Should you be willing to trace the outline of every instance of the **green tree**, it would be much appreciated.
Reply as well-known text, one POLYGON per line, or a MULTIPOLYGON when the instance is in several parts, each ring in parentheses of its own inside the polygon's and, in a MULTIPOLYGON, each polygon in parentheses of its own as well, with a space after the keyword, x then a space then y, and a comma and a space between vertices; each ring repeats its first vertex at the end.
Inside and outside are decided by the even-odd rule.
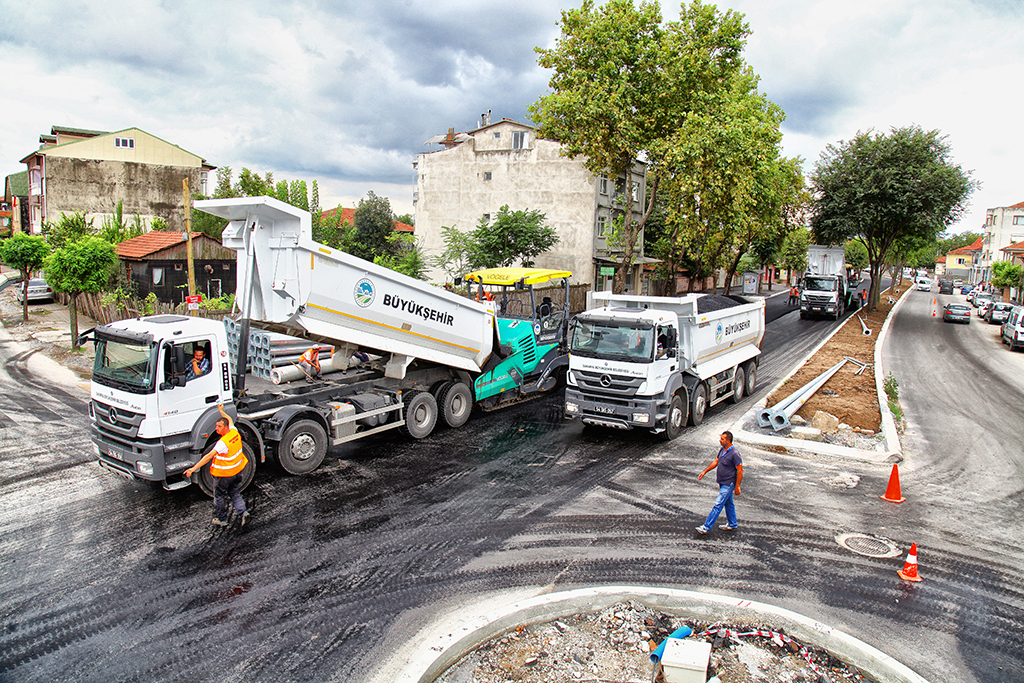
POLYGON ((584 165, 591 173, 630 183, 635 162, 644 156, 655 173, 646 207, 640 206, 640 218, 634 221, 634 199, 631 186, 623 187, 620 225, 615 236, 622 249, 622 259, 616 266, 613 291, 623 292, 626 276, 637 255, 636 247, 657 196, 658 172, 667 139, 682 125, 690 111, 701 109, 704 99, 726 87, 741 64, 740 55, 748 30, 740 15, 730 11, 721 15, 713 5, 703 5, 697 0, 680 8, 680 20, 663 26, 657 2, 641 2, 637 8, 632 0, 610 0, 598 9, 592 0, 585 0, 580 8, 562 11, 561 36, 553 49, 537 48, 540 66, 554 71, 549 82, 551 91, 528 108, 539 127, 538 134, 561 142, 564 157, 584 157, 584 165))
POLYGON ((312 195, 309 209, 311 216, 312 227, 315 231, 319 227, 322 219, 322 211, 320 206, 318 184, 316 180, 313 179, 311 193, 312 195))
POLYGON ((69 295, 69 310, 73 348, 78 351, 78 328, 76 300, 78 295, 84 293, 97 293, 106 286, 117 260, 115 248, 112 244, 98 237, 86 237, 75 242, 69 243, 49 255, 45 262, 48 283, 56 291, 69 295))
POLYGON ((415 223, 414 217, 411 213, 406 213, 395 217, 396 222, 397 221, 414 227, 415 223))
POLYGON ((511 211, 507 205, 503 205, 490 223, 482 216, 472 235, 472 241, 475 246, 472 255, 472 268, 508 267, 519 261, 523 267, 532 267, 534 258, 558 243, 559 238, 554 229, 545 224, 546 218, 544 213, 538 210, 525 210, 511 211))
POLYGON ((141 235, 145 232, 139 215, 135 213, 133 221, 130 225, 125 222, 123 216, 123 201, 119 199, 115 206, 115 210, 111 217, 104 219, 98 235, 113 245, 141 235))
POLYGON ((372 191, 368 191, 367 196, 360 200, 354 215, 355 241, 352 247, 351 253, 366 260, 373 261, 376 256, 393 256, 392 245, 387 239, 393 234, 393 217, 389 200, 385 197, 379 197, 372 191))
POLYGON ((463 232, 452 226, 441 226, 442 239, 445 246, 441 253, 433 257, 431 261, 433 266, 441 269, 453 280, 471 271, 474 260, 475 246, 472 232, 463 232))
POLYGON ((17 233, 12 237, 0 242, 0 259, 9 266, 19 270, 22 278, 23 296, 23 322, 28 322, 28 299, 27 294, 28 284, 33 272, 40 269, 50 251, 50 247, 42 236, 17 233))
POLYGON ((48 222, 43 224, 42 230, 47 242, 52 249, 58 249, 68 244, 79 240, 94 233, 92 220, 86 220, 84 212, 77 212, 70 214, 62 213, 59 220, 55 223, 48 222))
POLYGON ((232 178, 233 172, 230 167, 225 166, 218 169, 216 173, 217 177, 217 181, 213 197, 216 198, 228 198, 240 196, 239 192, 232 184, 232 178))
POLYGON ((416 243, 413 235, 406 233, 394 233, 387 238, 391 245, 391 254, 377 255, 374 259, 375 263, 417 279, 425 280, 428 265, 422 251, 416 243))
POLYGON ((869 266, 869 261, 867 249, 861 241, 856 239, 848 241, 845 245, 845 260, 847 265, 857 271, 860 271, 869 266))
POLYGON ((295 180, 289 184, 289 196, 288 203, 297 208, 307 211, 309 211, 309 204, 307 192, 307 187, 305 181, 295 180))
POLYGON ((1024 269, 1021 265, 1013 263, 1009 261, 997 261, 992 263, 992 284, 1000 288, 1012 288, 1016 290, 1016 299, 1020 300, 1022 290, 1024 290, 1024 269))
POLYGON ((870 132, 858 134, 849 142, 828 146, 815 166, 812 182, 817 194, 812 225, 818 242, 828 244, 842 243, 857 236, 867 248, 872 277, 869 306, 877 309, 881 273, 887 256, 897 243, 917 239, 933 239, 962 215, 968 198, 977 185, 967 172, 953 162, 947 138, 935 130, 925 131, 917 126, 892 129, 889 135, 870 132))
POLYGON ((789 284, 793 283, 793 272, 799 273, 806 270, 809 247, 811 243, 811 236, 808 230, 799 225, 787 234, 783 242, 778 255, 778 265, 789 270, 789 284))

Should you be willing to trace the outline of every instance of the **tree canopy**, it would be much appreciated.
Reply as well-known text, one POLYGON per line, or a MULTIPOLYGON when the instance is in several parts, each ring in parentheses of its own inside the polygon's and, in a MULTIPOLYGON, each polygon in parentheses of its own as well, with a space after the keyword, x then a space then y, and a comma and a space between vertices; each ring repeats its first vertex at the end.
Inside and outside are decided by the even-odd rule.
POLYGON ((368 191, 366 197, 360 200, 354 215, 354 223, 355 233, 351 251, 354 255, 372 262, 376 256, 386 256, 393 255, 393 244, 387 240, 394 232, 394 219, 389 200, 385 197, 378 196, 372 191, 368 191))
POLYGON ((23 292, 23 321, 28 322, 28 284, 33 272, 40 269, 50 251, 50 247, 42 236, 17 233, 12 237, 0 242, 0 260, 21 272, 23 292))
POLYGON ((951 160, 951 149, 946 137, 936 130, 926 131, 917 126, 892 129, 888 135, 870 131, 859 133, 850 141, 828 146, 816 164, 811 178, 816 194, 812 225, 817 243, 838 244, 856 236, 867 249, 872 279, 869 306, 877 306, 881 271, 887 255, 900 243, 906 245, 918 239, 932 240, 964 213, 968 198, 977 184, 969 174, 951 160))
POLYGON ((539 125, 538 135, 560 141, 564 157, 583 156, 585 167, 594 174, 630 182, 635 161, 644 157, 655 174, 646 207, 640 206, 641 218, 635 222, 633 188, 626 186, 621 195, 621 219, 616 238, 623 251, 615 272, 614 291, 621 292, 637 252, 636 247, 657 195, 658 171, 668 141, 692 111, 700 111, 709 97, 728 86, 741 64, 740 54, 749 31, 740 14, 729 11, 720 14, 714 6, 695 1, 680 8, 680 20, 663 25, 658 3, 642 1, 637 8, 632 0, 610 0, 598 9, 592 0, 585 0, 580 8, 562 11, 560 38, 553 49, 537 48, 539 65, 553 71, 549 84, 551 91, 529 107, 531 116, 539 125))
POLYGON ((481 268, 509 267, 517 264, 526 267, 533 267, 535 258, 558 243, 560 239, 553 227, 546 225, 546 215, 538 210, 510 210, 509 205, 503 205, 492 219, 486 215, 481 217, 474 231, 462 232, 453 227, 442 227, 442 235, 445 246, 444 250, 433 259, 433 265, 440 268, 453 278, 481 268))
POLYGON ((56 291, 70 295, 69 308, 73 348, 79 349, 76 298, 80 293, 95 293, 100 291, 108 284, 111 272, 117 261, 115 246, 100 238, 91 236, 67 244, 48 256, 45 263, 48 284, 56 291))

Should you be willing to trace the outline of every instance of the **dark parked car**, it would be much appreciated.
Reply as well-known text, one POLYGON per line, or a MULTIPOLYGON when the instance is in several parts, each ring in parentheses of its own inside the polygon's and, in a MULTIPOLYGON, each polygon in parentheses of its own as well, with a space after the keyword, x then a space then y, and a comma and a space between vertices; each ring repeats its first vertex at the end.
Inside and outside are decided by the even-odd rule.
POLYGON ((985 316, 986 321, 990 324, 1001 324, 1006 321, 1014 306, 1013 303, 1001 302, 991 304, 986 311, 985 316))
POLYGON ((966 304, 960 303, 949 303, 944 307, 943 314, 943 322, 960 322, 970 324, 971 320, 971 310, 966 304))
MULTIPOLYGON (((47 283, 45 278, 38 277, 29 279, 28 288, 28 302, 47 301, 53 300, 54 294, 52 289, 47 283)), ((23 303, 24 293, 24 286, 22 281, 13 286, 16 288, 16 296, 19 303, 23 303)))
POLYGON ((939 294, 953 294, 953 285, 952 281, 948 280, 939 280, 939 294))

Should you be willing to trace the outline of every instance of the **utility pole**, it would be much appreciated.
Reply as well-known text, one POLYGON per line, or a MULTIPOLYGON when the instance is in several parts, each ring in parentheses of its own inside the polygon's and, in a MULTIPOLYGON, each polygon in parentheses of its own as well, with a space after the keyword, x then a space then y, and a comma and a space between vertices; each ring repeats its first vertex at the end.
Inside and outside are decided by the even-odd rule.
MULTIPOLYGON (((188 179, 186 176, 183 180, 184 211, 185 221, 185 236, 187 244, 188 292, 190 297, 195 295, 196 289, 194 267, 193 248, 191 230, 191 203, 188 179)), ((190 311, 192 315, 198 315, 198 311, 190 311)))

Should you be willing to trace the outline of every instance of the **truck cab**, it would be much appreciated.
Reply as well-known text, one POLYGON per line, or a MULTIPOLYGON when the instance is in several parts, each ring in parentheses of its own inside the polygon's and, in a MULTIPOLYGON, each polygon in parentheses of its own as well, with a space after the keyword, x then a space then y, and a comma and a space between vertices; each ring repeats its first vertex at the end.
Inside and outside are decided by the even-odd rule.
POLYGON ((167 489, 182 488, 191 482, 181 474, 216 440, 214 426, 219 415, 217 404, 224 404, 232 415, 232 393, 226 336, 222 322, 177 315, 158 315, 121 321, 97 327, 83 335, 83 340, 92 339, 96 349, 91 389, 92 436, 101 466, 126 478, 159 482, 167 489), (209 363, 198 363, 198 374, 190 362, 201 354, 209 363))

